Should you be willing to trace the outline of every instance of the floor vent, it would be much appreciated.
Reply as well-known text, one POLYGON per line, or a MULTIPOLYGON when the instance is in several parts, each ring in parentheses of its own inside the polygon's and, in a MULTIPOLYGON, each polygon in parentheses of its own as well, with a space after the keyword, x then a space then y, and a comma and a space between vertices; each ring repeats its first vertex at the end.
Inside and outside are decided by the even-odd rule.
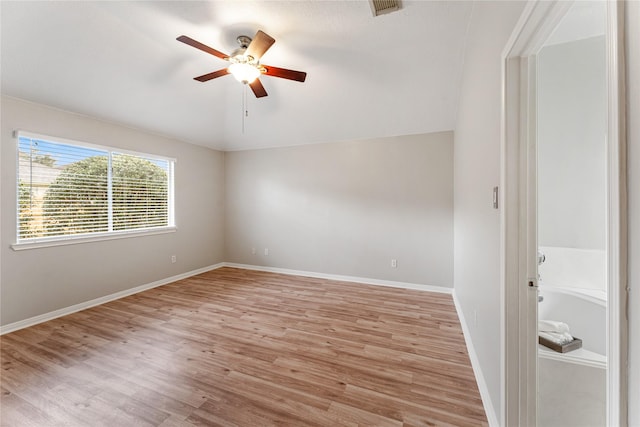
POLYGON ((384 14, 390 13, 396 11, 400 9, 400 0, 369 0, 372 10, 374 16, 378 16, 384 14))

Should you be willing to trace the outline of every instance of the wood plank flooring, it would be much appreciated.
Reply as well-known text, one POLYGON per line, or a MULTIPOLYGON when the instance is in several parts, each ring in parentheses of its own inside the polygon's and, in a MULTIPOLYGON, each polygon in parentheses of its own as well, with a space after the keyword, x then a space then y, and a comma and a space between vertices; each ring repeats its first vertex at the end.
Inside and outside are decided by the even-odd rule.
POLYGON ((0 340, 2 368, 0 382, 0 425, 5 426, 260 426, 423 426, 443 425, 466 426, 488 425, 452 300, 449 295, 228 268, 222 268, 2 336, 0 340))

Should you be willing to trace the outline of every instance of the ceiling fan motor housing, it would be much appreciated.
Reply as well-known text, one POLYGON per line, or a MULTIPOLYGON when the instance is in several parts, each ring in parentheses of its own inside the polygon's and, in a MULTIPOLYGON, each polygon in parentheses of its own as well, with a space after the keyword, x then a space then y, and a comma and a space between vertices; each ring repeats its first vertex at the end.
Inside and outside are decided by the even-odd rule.
POLYGON ((236 39, 240 46, 242 48, 247 49, 250 44, 252 40, 251 38, 245 35, 240 35, 236 39))

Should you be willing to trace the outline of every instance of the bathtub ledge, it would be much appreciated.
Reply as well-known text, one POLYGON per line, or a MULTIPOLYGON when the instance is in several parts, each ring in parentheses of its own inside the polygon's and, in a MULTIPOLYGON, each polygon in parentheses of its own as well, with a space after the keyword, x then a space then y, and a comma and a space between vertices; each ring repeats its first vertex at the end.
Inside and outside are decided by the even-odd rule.
POLYGON ((576 364, 584 366, 606 369, 607 367, 607 363, 606 356, 587 350, 583 348, 572 351, 568 353, 559 353, 549 349, 539 344, 538 349, 538 354, 540 358, 542 358, 576 364))

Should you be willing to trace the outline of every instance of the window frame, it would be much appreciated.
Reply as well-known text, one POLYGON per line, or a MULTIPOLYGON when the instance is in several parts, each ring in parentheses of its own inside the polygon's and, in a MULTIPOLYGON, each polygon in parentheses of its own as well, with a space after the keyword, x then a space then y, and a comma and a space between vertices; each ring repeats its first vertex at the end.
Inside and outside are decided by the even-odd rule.
MULTIPOLYGON (((15 187, 15 242, 11 246, 14 251, 55 246, 76 244, 161 234, 170 233, 177 231, 175 223, 175 166, 177 159, 171 157, 146 153, 114 147, 89 143, 81 141, 41 134, 21 130, 17 130, 12 133, 16 144, 15 150, 16 154, 15 187), (57 144, 65 144, 84 148, 104 151, 108 153, 108 158, 111 159, 114 154, 137 156, 145 159, 165 161, 168 163, 167 176, 167 225, 125 230, 112 230, 104 232, 95 232, 31 238, 20 238, 20 222, 19 177, 20 171, 19 167, 20 147, 19 138, 27 138, 46 141, 57 144)), ((112 215, 112 208, 111 191, 109 191, 109 208, 108 215, 112 215)))

